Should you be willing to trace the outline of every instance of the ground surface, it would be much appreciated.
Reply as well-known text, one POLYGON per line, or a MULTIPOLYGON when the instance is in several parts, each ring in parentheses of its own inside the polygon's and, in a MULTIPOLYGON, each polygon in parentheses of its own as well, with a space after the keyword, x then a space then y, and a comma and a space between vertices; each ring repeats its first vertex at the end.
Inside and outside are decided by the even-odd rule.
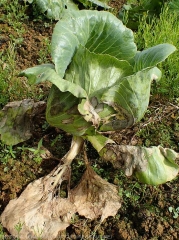
MULTIPOLYGON (((99 220, 91 221, 78 216, 67 230, 61 234, 61 239, 91 239, 140 240, 151 239, 168 240, 179 239, 179 218, 177 215, 177 207, 179 207, 179 180, 178 178, 172 182, 157 187, 153 187, 140 184, 133 179, 127 179, 122 173, 116 170, 111 166, 101 162, 96 154, 89 145, 88 156, 96 172, 118 186, 121 195, 123 199, 123 204, 116 217, 110 217, 101 224, 99 220), (171 206, 174 212, 168 211, 171 206)), ((19 196, 29 182, 47 174, 58 164, 58 160, 67 152, 72 137, 59 130, 48 126, 45 121, 44 112, 41 115, 34 118, 34 130, 33 137, 23 145, 18 145, 19 149, 15 148, 12 155, 10 149, 2 144, 0 156, 1 160, 0 169, 0 214, 3 211, 9 200, 19 196), (32 160, 34 157, 28 148, 35 148, 42 137, 43 139, 43 145, 53 154, 54 158, 43 160, 39 163, 32 160), (27 148, 24 151, 23 146, 27 148)), ((170 147, 179 152, 179 125, 178 121, 179 111, 177 105, 155 96, 151 100, 150 108, 142 122, 120 133, 113 134, 111 137, 118 143, 137 145, 144 145, 148 146, 161 144, 165 147, 170 147)), ((53 27, 55 23, 38 19, 36 21, 31 17, 22 23, 24 31, 21 35, 22 40, 20 44, 16 44, 15 48, 16 54, 16 62, 15 69, 17 72, 28 67, 36 65, 40 63, 50 61, 50 56, 47 52, 44 57, 41 50, 47 47, 47 39, 51 36, 53 27)), ((10 42, 17 38, 19 33, 14 28, 5 21, 1 19, 0 24, 0 51, 8 49, 10 42)), ((79 178, 79 173, 84 170, 76 159, 76 167, 74 167, 74 175, 73 179, 79 178)), ((41 85, 40 87, 43 92, 42 99, 46 101, 46 91, 48 94, 48 86, 41 85)), ((112 6, 119 9, 124 1, 112 1, 112 6)), ((21 100, 24 98, 17 97, 15 93, 11 99, 21 100)), ((8 232, 4 229, 4 235, 9 236, 8 232)), ((31 15, 31 9, 28 9, 27 14, 31 15)), ((0 10, 0 15, 6 13, 0 10)), ((21 79, 23 85, 25 80, 21 79)), ((6 62, 1 62, 1 64, 6 64, 6 62)), ((38 95, 40 90, 36 90, 38 95)))

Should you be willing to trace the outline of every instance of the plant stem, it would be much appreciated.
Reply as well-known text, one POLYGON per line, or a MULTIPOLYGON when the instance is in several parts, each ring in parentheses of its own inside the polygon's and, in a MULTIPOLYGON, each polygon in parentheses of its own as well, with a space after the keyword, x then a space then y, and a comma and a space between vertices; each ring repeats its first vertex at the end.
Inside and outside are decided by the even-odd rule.
POLYGON ((84 139, 81 137, 75 136, 74 135, 72 140, 70 149, 67 153, 62 159, 62 161, 65 163, 63 164, 71 165, 71 164, 73 160, 81 150, 84 142, 84 139))
POLYGON ((84 141, 85 140, 81 137, 73 136, 73 137, 70 149, 67 153, 62 159, 62 160, 64 163, 63 165, 59 165, 61 166, 55 171, 53 175, 55 176, 55 181, 53 185, 53 188, 57 185, 59 181, 68 169, 75 157, 78 155, 82 148, 84 141), (60 168, 60 173, 59 171, 60 168))

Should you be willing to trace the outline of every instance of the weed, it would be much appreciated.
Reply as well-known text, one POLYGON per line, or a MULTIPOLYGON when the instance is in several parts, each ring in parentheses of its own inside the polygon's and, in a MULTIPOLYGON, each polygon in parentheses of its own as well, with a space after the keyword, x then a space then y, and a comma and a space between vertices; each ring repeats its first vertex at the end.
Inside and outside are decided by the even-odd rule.
POLYGON ((0 239, 3 240, 5 239, 5 236, 3 231, 3 227, 0 223, 0 239))
POLYGON ((174 219, 178 218, 179 214, 179 207, 175 208, 170 206, 169 208, 168 208, 170 213, 173 213, 173 218, 176 218, 174 219))
MULTIPOLYGON (((178 14, 174 11, 170 11, 166 4, 161 13, 159 18, 155 17, 154 16, 148 24, 147 19, 147 15, 144 15, 140 22, 138 30, 135 35, 135 41, 139 49, 140 50, 151 47, 164 42, 173 44, 178 50, 179 46, 179 25, 178 14)), ((178 71, 179 65, 179 56, 177 51, 172 56, 168 58, 165 62, 160 64, 160 68, 162 71, 162 79, 157 83, 153 86, 152 91, 153 94, 160 94, 166 97, 174 98, 179 96, 179 75, 178 71)))
POLYGON ((36 162, 34 163, 40 164, 42 160, 42 154, 45 153, 45 150, 43 150, 42 145, 42 139, 41 139, 38 144, 37 148, 27 147, 24 146, 24 145, 16 147, 17 146, 13 147, 12 145, 6 145, 1 142, 0 143, 0 163, 1 163, 6 166, 4 166, 4 172, 8 172, 9 170, 9 166, 11 166, 11 167, 15 165, 15 160, 20 158, 18 157, 22 156, 24 159, 27 155, 28 156, 27 160, 31 159, 34 161, 36 162))
POLYGON ((36 239, 38 240, 42 240, 41 236, 43 232, 43 229, 41 229, 37 226, 34 230, 35 236, 36 234, 36 239))
POLYGON ((61 141, 63 137, 60 133, 59 135, 56 136, 55 139, 52 140, 50 146, 51 144, 51 147, 55 146, 57 142, 57 141, 61 141))
POLYGON ((57 136, 52 135, 51 138, 50 142, 50 146, 53 150, 53 154, 57 156, 59 158, 63 157, 63 156, 66 152, 66 148, 68 145, 67 146, 68 142, 67 144, 63 144, 65 143, 63 142, 67 140, 64 138, 63 134, 58 134, 57 136))
MULTIPOLYGON (((21 153, 21 156, 26 156, 28 151, 29 152, 33 154, 29 155, 31 154, 28 154, 28 158, 32 158, 36 163, 40 164, 42 160, 42 159, 41 155, 46 152, 45 151, 42 147, 42 139, 41 139, 38 144, 37 148, 27 147, 24 146, 24 145, 16 147, 13 148, 12 145, 5 145, 4 143, 0 142, 0 162, 5 165, 7 165, 8 163, 12 163, 9 165, 13 165, 13 159, 15 159, 19 157, 21 153)), ((5 166, 4 171, 8 172, 8 167, 6 166, 5 166)))
POLYGON ((74 214, 71 219, 71 224, 74 224, 78 222, 79 220, 79 215, 75 214, 74 214))
POLYGON ((159 145, 159 144, 166 147, 170 147, 174 145, 174 144, 172 141, 172 134, 173 132, 169 125, 168 127, 163 123, 159 123, 156 127, 156 124, 154 123, 149 123, 145 128, 141 129, 140 129, 136 135, 137 136, 144 139, 144 145, 148 147, 154 145, 159 145))
POLYGON ((42 126, 42 130, 45 131, 48 129, 49 125, 46 121, 45 121, 42 126))
POLYGON ((9 162, 9 160, 16 157, 15 155, 16 151, 14 150, 13 149, 11 145, 8 145, 10 146, 3 144, 1 141, 0 144, 0 162, 5 165, 9 162))
POLYGON ((20 235, 20 231, 21 231, 24 224, 25 223, 18 222, 20 223, 17 223, 14 227, 18 234, 17 240, 20 240, 19 235, 20 235))
POLYGON ((45 153, 45 150, 42 149, 42 140, 44 139, 41 139, 38 143, 38 144, 37 148, 27 147, 21 146, 23 147, 17 147, 17 149, 22 151, 22 155, 26 154, 27 150, 28 151, 32 153, 32 156, 30 157, 30 153, 29 155, 30 159, 31 157, 36 163, 40 164, 42 161, 42 157, 41 155, 45 153))
POLYGON ((130 184, 124 189, 125 188, 120 188, 119 193, 119 195, 123 197, 124 201, 125 203, 126 201, 126 206, 130 204, 134 206, 138 205, 139 203, 139 199, 143 198, 142 197, 142 193, 144 192, 140 191, 145 185, 141 186, 140 184, 136 182, 135 184, 133 183, 134 184, 130 184))
POLYGON ((15 57, 14 46, 10 44, 9 43, 9 47, 5 50, 1 52, 0 69, 0 86, 1 98, 0 96, 1 102, 1 107, 8 102, 9 98, 9 96, 7 93, 9 86, 9 81, 12 77, 13 78, 14 73, 15 57))
POLYGON ((48 57, 50 54, 50 42, 49 38, 45 38, 44 40, 43 38, 43 48, 40 49, 39 54, 38 62, 39 64, 46 63, 48 61, 48 57))
POLYGON ((70 183, 72 189, 78 182, 79 184, 79 181, 81 178, 86 168, 84 161, 83 162, 82 158, 76 158, 74 161, 74 163, 72 163, 72 167, 71 170, 72 168, 71 174, 72 172, 71 177, 71 181, 70 183))
POLYGON ((99 175, 101 175, 105 170, 99 166, 100 165, 95 163, 92 167, 95 172, 99 175))

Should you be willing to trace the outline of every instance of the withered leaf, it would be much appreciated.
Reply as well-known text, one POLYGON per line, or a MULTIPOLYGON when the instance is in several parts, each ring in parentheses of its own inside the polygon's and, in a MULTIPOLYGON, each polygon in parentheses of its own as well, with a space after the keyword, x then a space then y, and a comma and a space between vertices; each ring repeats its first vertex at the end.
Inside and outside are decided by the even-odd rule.
POLYGON ((87 218, 91 219, 95 219, 101 216, 101 221, 102 221, 109 216, 115 216, 118 210, 121 206, 121 202, 120 198, 118 194, 118 191, 116 186, 109 183, 94 172, 92 168, 88 165, 87 168, 80 182, 77 187, 74 188, 70 193, 70 198, 76 207, 77 210, 79 214, 84 216, 87 218))
POLYGON ((8 103, 1 111, 0 109, 0 131, 1 139, 5 144, 10 145, 15 145, 21 142, 28 140, 32 136, 32 132, 31 134, 33 124, 32 123, 32 117, 40 113, 45 109, 46 105, 44 101, 34 102, 34 100, 30 99, 24 99, 26 100, 12 102, 8 103))
POLYGON ((75 205, 67 198, 63 198, 59 197, 58 191, 60 191, 60 186, 63 180, 67 180, 69 175, 68 168, 64 173, 59 180, 55 189, 54 184, 59 173, 63 169, 64 165, 60 165, 49 174, 45 177, 39 179, 29 184, 20 196, 20 197, 10 201, 2 214, 0 219, 4 227, 14 236, 24 240, 31 239, 37 239, 50 240, 57 239, 59 232, 67 228, 70 224, 71 219, 73 215, 76 211, 75 205), (22 225, 22 229, 19 234, 14 227, 21 222, 22 225))
POLYGON ((77 213, 91 219, 95 219, 101 216, 101 221, 102 221, 109 216, 114 216, 121 206, 120 200, 116 186, 109 183, 104 180, 94 172, 89 165, 78 186, 68 192, 68 198, 61 198, 59 195, 61 183, 65 180, 69 180, 70 174, 68 167, 61 176, 60 174, 66 165, 60 165, 45 177, 39 179, 29 184, 19 198, 10 201, 6 207, 0 218, 0 220, 5 228, 15 237, 19 237, 24 240, 29 239, 35 239, 39 238, 46 240, 52 240, 57 239, 61 231, 65 230, 70 224, 73 215, 77 213), (20 223, 22 224, 22 229, 19 234, 13 227, 20 223))
POLYGON ((147 148, 148 147, 135 146, 123 145, 111 144, 107 144, 105 148, 102 149, 100 154, 104 160, 112 162, 112 163, 115 168, 124 169, 126 176, 130 176, 134 173, 141 182, 153 185, 158 185, 170 181, 176 177, 179 171, 179 167, 174 161, 179 158, 179 154, 172 149, 164 148, 161 146, 156 147, 156 146, 151 147, 147 148))

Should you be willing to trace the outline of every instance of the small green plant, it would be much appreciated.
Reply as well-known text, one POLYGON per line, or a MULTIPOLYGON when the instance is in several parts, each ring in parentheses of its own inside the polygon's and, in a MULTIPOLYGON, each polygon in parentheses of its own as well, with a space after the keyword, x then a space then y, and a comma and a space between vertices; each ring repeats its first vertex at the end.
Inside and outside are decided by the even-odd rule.
POLYGON ((169 209, 169 212, 173 214, 173 218, 176 218, 174 219, 178 218, 179 214, 179 207, 175 208, 170 206, 168 209, 169 209))
POLYGON ((79 221, 79 216, 76 214, 74 214, 71 219, 71 224, 74 224, 79 221))
MULTIPOLYGON (((142 199, 145 192, 146 185, 142 185, 137 182, 131 182, 127 183, 127 186, 120 187, 123 185, 121 183, 119 186, 119 193, 118 193, 123 199, 124 207, 128 207, 130 205, 135 206, 139 205, 140 200, 142 199)), ((124 186, 126 183, 126 182, 123 178, 122 182, 124 186)))
POLYGON ((17 223, 14 227, 17 232, 17 240, 20 240, 20 236, 19 238, 20 234, 20 233, 23 227, 24 223, 18 222, 20 223, 17 223))
MULTIPOLYGON (((10 36, 10 39, 9 44, 7 48, 2 50, 0 54, 0 109, 1 109, 10 101, 16 100, 20 98, 25 98, 32 97, 32 95, 35 99, 35 95, 37 96, 37 94, 36 94, 32 94, 32 87, 31 87, 27 84, 25 80, 19 79, 18 76, 19 71, 17 65, 17 49, 20 45, 22 39, 16 38, 14 36, 10 36)), ((43 95, 38 94, 39 99, 43 95)))
POLYGON ((43 46, 44 46, 39 52, 39 56, 38 60, 39 64, 41 64, 47 62, 48 58, 48 56, 50 53, 50 42, 49 38, 45 38, 43 41, 43 46))
POLYGON ((172 130, 170 126, 165 123, 161 123, 161 122, 156 125, 156 123, 155 122, 151 122, 143 128, 139 129, 139 130, 136 134, 136 136, 141 137, 139 138, 144 139, 143 143, 148 147, 152 145, 159 145, 159 144, 164 147, 171 147, 175 146, 175 144, 173 140, 173 134, 174 130, 172 130))
POLYGON ((46 152, 45 151, 45 150, 42 149, 42 143, 43 139, 41 139, 38 143, 37 149, 32 148, 28 148, 28 150, 32 152, 34 156, 33 160, 37 163, 41 163, 42 159, 41 155, 46 152))
MULTIPOLYGON (((6 63, 1 60, 0 61, 0 88, 0 109, 8 102, 9 98, 10 97, 6 94, 5 93, 7 92, 8 86, 8 82, 6 78, 8 74, 7 68, 6 67, 6 63)), ((3 53, 2 51, 0 54, 0 58, 2 59, 3 53)))
POLYGON ((16 151, 14 150, 12 145, 7 145, 1 142, 0 143, 0 162, 6 165, 9 161, 10 159, 15 158, 16 158, 16 151))
POLYGON ((3 229, 3 227, 0 223, 0 238, 1 240, 5 240, 5 235, 3 229))
POLYGON ((56 136, 55 139, 52 140, 50 145, 53 147, 57 142, 57 141, 61 141, 63 137, 60 133, 59 135, 56 136))
POLYGON ((38 224, 34 229, 35 238, 38 240, 43 240, 41 236, 42 236, 43 232, 43 229, 40 229, 38 226, 38 224))
POLYGON ((104 169, 100 168, 98 164, 94 163, 96 164, 92 164, 94 165, 92 166, 94 171, 98 174, 101 175, 103 173, 104 169))
POLYGON ((8 101, 10 97, 7 93, 10 89, 9 82, 10 80, 14 79, 15 73, 15 68, 16 62, 15 64, 16 58, 16 53, 14 44, 11 41, 7 49, 2 51, 1 53, 0 68, 0 86, 1 98, 1 107, 8 102, 8 101))
POLYGON ((26 151, 28 151, 32 153, 33 155, 31 156, 32 158, 35 162, 40 164, 41 163, 43 159, 41 155, 45 153, 45 150, 42 149, 42 143, 43 139, 41 139, 38 143, 38 144, 37 148, 27 147, 21 146, 23 147, 17 147, 17 149, 22 151, 22 154, 26 153, 26 151))
POLYGON ((124 193, 127 198, 129 198, 131 203, 134 204, 138 201, 140 197, 137 193, 133 193, 133 191, 129 190, 125 190, 125 192, 124 193))

